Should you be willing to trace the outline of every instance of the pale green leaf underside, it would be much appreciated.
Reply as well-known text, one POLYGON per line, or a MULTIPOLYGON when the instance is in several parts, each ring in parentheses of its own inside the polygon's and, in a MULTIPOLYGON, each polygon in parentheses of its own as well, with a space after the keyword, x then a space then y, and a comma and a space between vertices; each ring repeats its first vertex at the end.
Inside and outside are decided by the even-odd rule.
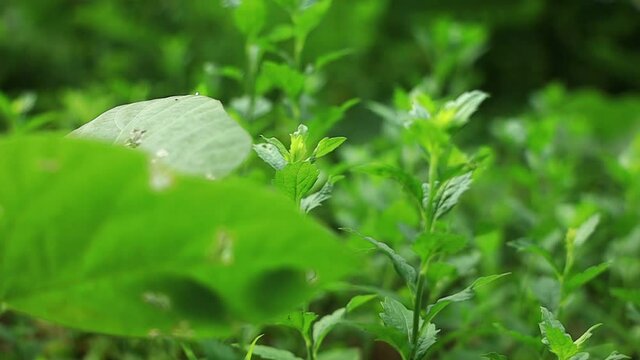
POLYGON ((161 335, 196 336, 228 335, 241 323, 266 321, 292 310, 323 285, 345 274, 352 268, 354 259, 330 232, 303 215, 283 196, 251 182, 234 179, 211 182, 203 179, 175 176, 161 192, 150 187, 150 168, 146 157, 133 150, 84 140, 39 136, 38 137, 0 139, 0 301, 11 309, 66 325, 92 331, 132 336, 161 335), (309 283, 306 276, 312 270, 316 282, 309 283))
POLYGON ((242 163, 251 149, 251 136, 227 115, 219 101, 204 96, 189 95, 176 96, 133 103, 116 107, 102 114, 95 119, 72 132, 70 136, 93 138, 124 145, 134 142, 136 146, 173 168, 184 173, 202 175, 218 178, 226 175, 242 163))

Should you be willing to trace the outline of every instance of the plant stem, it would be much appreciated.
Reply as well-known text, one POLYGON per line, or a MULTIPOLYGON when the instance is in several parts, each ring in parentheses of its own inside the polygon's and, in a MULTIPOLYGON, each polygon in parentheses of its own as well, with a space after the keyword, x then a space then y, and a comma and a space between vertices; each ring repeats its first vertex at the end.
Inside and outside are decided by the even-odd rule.
MULTIPOLYGON (((411 342, 412 344, 412 349, 410 359, 414 358, 419 337, 422 303, 424 288, 424 281, 426 276, 427 270, 428 259, 426 259, 427 264, 420 263, 418 270, 418 275, 416 281, 416 288, 413 313, 413 330, 411 342)), ((428 176, 429 192, 424 227, 423 231, 429 234, 433 232, 435 223, 434 205, 435 191, 437 176, 438 161, 435 151, 432 151, 429 163, 429 172, 428 176)))

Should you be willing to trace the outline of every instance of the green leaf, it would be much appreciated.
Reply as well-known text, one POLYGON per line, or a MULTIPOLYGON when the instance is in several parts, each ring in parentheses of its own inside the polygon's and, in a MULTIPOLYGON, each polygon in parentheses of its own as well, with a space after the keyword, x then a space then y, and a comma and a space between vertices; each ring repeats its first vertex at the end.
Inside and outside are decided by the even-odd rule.
POLYGON ((339 308, 332 313, 323 317, 313 324, 313 330, 312 335, 314 346, 314 351, 317 352, 322 343, 324 339, 332 329, 340 323, 344 317, 346 313, 346 308, 339 308))
POLYGON ((596 329, 602 325, 603 324, 596 324, 589 328, 584 334, 574 341, 574 343, 579 347, 577 348, 581 348, 582 344, 587 340, 593 335, 592 332, 596 329))
POLYGON ((287 162, 278 149, 275 145, 268 143, 262 143, 253 145, 254 150, 260 158, 276 170, 282 170, 287 164, 287 162))
POLYGON ((380 316, 386 326, 397 330, 406 336, 408 341, 411 341, 413 333, 413 311, 409 310, 400 302, 389 297, 386 297, 382 303, 383 311, 380 316))
MULTIPOLYGON (((446 214, 452 208, 458 203, 459 199, 464 192, 469 189, 472 181, 472 172, 469 172, 462 175, 454 177, 446 181, 438 190, 435 201, 434 211, 436 218, 439 218, 446 214)), ((428 191, 423 190, 425 197, 423 204, 426 209, 429 200, 428 197, 428 191)))
POLYGON ((354 53, 354 49, 343 49, 335 51, 325 54, 321 55, 316 59, 315 64, 316 71, 320 70, 329 64, 354 53))
POLYGON ((307 213, 319 206, 325 201, 331 198, 331 196, 333 189, 334 183, 342 177, 332 177, 327 181, 319 191, 310 195, 306 197, 301 200, 301 209, 307 213))
POLYGON ((436 343, 438 331, 433 323, 429 323, 421 329, 417 342, 415 354, 415 359, 420 360, 424 358, 428 350, 432 345, 436 343))
POLYGON ((371 237, 365 236, 351 229, 344 228, 343 230, 356 234, 372 244, 379 250, 383 252, 392 262, 396 271, 403 279, 410 288, 414 289, 417 277, 416 269, 408 263, 405 259, 386 244, 371 237))
POLYGON ((292 17, 294 25, 294 30, 296 34, 296 37, 305 38, 313 29, 317 27, 330 7, 332 2, 331 0, 316 0, 309 6, 305 8, 299 13, 292 17))
POLYGON ((264 140, 268 143, 276 147, 282 156, 283 157, 289 162, 291 158, 291 156, 288 150, 282 142, 276 138, 275 137, 267 138, 263 136, 261 136, 263 140, 264 140))
POLYGON ((263 28, 265 23, 267 13, 267 9, 264 2, 266 0, 242 0, 236 8, 234 12, 234 20, 237 27, 245 36, 254 37, 258 35, 263 28))
POLYGON ((267 346, 256 345, 253 352, 257 355, 263 359, 274 360, 303 360, 292 353, 288 351, 267 346))
POLYGON ((612 265, 608 262, 597 265, 589 267, 584 271, 580 273, 571 276, 565 284, 568 291, 571 292, 587 283, 595 278, 608 269, 612 265))
POLYGON ((318 144, 313 153, 313 158, 319 158, 324 156, 332 152, 345 142, 347 138, 345 137, 335 137, 331 138, 325 137, 318 144))
POLYGON ((498 279, 511 274, 509 273, 503 273, 479 278, 468 287, 461 291, 452 295, 439 299, 434 304, 427 306, 426 315, 423 321, 430 322, 434 319, 436 315, 449 305, 452 303, 464 301, 471 299, 474 294, 474 290, 478 288, 486 285, 498 279))
POLYGON ((182 172, 217 178, 223 177, 241 164, 248 155, 251 147, 251 136, 227 115, 219 101, 204 96, 190 95, 188 96, 176 96, 140 102, 119 106, 108 111, 71 133, 72 137, 93 138, 127 146, 140 148, 162 163, 182 172))
POLYGON ((327 284, 354 270, 356 258, 327 230, 303 215, 285 198, 254 183, 237 179, 214 182, 172 174, 165 188, 153 187, 155 174, 146 157, 135 150, 83 140, 41 136, 0 139, 0 260, 0 299, 9 309, 84 330, 128 336, 226 336, 234 332, 239 323, 260 323, 272 320, 302 303, 327 284), (317 275, 313 283, 306 279, 310 271, 317 275))
POLYGON ((471 116, 475 113, 482 102, 488 98, 488 94, 475 90, 473 91, 464 93, 454 100, 447 103, 444 108, 448 110, 451 109, 455 110, 455 114, 452 121, 453 125, 460 126, 466 124, 471 116))
POLYGON ((403 359, 408 359, 410 352, 410 342, 406 335, 397 329, 392 327, 387 327, 379 324, 351 323, 354 325, 368 333, 374 335, 377 340, 382 340, 396 349, 399 353, 403 355, 403 359))
POLYGON ((579 352, 579 347, 573 341, 570 335, 566 333, 564 326, 560 323, 550 311, 541 306, 542 320, 539 324, 540 330, 543 337, 542 342, 547 345, 552 353, 556 354, 559 360, 568 360, 579 352))
POLYGON ((281 170, 277 172, 273 183, 283 191, 298 204, 299 204, 303 196, 305 196, 311 189, 317 180, 319 175, 319 172, 316 166, 306 161, 304 162, 300 162, 288 164, 281 170))
POLYGON ((631 357, 621 354, 616 351, 612 352, 605 360, 616 360, 631 359, 631 357))
POLYGON ((251 360, 254 351, 257 343, 260 338, 264 336, 264 334, 260 334, 253 340, 248 349, 245 357, 244 360, 251 360))
POLYGON ((311 327, 314 322, 318 317, 318 315, 312 312, 308 312, 297 310, 286 315, 282 320, 277 322, 278 324, 296 329, 302 334, 310 334, 311 327))
POLYGON ((588 238, 592 235, 598 225, 600 221, 600 214, 595 214, 577 228, 575 233, 574 242, 575 246, 580 246, 584 244, 588 238))

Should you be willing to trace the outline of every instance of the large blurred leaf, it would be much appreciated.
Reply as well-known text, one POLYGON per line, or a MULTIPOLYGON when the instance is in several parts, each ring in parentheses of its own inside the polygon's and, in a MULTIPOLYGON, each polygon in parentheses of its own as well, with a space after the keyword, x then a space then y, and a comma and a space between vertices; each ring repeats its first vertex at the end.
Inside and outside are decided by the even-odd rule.
POLYGON ((0 304, 17 311, 86 330, 133 336, 158 335, 198 336, 226 335, 244 321, 256 323, 273 318, 293 309, 320 287, 348 272, 354 260, 327 230, 305 217, 283 196, 260 188, 255 184, 237 179, 214 182, 162 173, 141 154, 132 150, 83 140, 39 137, 0 139, 0 304), (165 178, 163 187, 152 186, 159 175, 165 178))
POLYGON ((140 102, 119 106, 102 114, 92 121, 72 132, 72 136, 95 138, 133 147, 139 147, 173 168, 186 173, 203 175, 218 178, 226 175, 242 163, 251 149, 251 139, 248 133, 227 115, 219 101, 203 96, 190 95, 170 97, 140 102))

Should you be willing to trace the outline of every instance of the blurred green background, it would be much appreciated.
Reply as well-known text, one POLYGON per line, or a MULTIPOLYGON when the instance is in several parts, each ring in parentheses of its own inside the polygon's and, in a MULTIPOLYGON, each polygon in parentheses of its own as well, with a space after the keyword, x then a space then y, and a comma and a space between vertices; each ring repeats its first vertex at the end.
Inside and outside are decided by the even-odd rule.
MULTIPOLYGON (((640 9, 639 0, 334 0, 328 14, 310 35, 303 56, 304 64, 333 51, 349 48, 350 54, 324 68, 315 98, 318 104, 338 105, 356 97, 362 100, 331 133, 349 136, 348 145, 360 144, 363 148, 347 147, 340 155, 345 164, 354 159, 371 159, 377 150, 394 147, 376 137, 389 135, 384 119, 370 109, 373 103, 390 104, 404 95, 400 90, 419 85, 434 97, 451 97, 476 87, 492 95, 473 122, 460 133, 458 143, 470 146, 489 145, 495 152, 491 170, 483 173, 454 224, 465 233, 477 234, 474 264, 484 272, 513 271, 511 284, 484 296, 492 299, 482 312, 469 307, 455 312, 442 327, 473 329, 488 336, 481 342, 469 334, 465 340, 444 342, 437 358, 456 359, 475 358, 464 350, 468 342, 481 349, 509 352, 513 359, 529 359, 531 349, 509 340, 507 334, 490 330, 492 321, 523 332, 535 333, 539 317, 538 306, 544 303, 544 268, 505 245, 509 241, 526 237, 552 247, 562 241, 558 231, 581 222, 596 211, 603 215, 601 228, 579 261, 581 269, 605 260, 614 261, 610 271, 586 289, 564 315, 568 330, 577 331, 591 324, 605 322, 606 331, 598 332, 599 354, 614 348, 637 357, 640 340, 640 313, 632 298, 610 292, 610 288, 640 289, 640 222, 640 9), (463 324, 459 314, 467 314, 471 320, 463 324), (485 327, 473 327, 482 319, 485 327)), ((145 1, 103 0, 4 0, 0 2, 0 131, 70 130, 123 103, 198 91, 221 100, 226 107, 246 91, 230 74, 229 66, 246 68, 245 39, 235 26, 231 10, 218 0, 167 0, 145 1)), ((0 359, 4 350, 18 360, 48 354, 45 358, 169 358, 180 351, 179 344, 166 341, 125 340, 84 334, 6 314, 0 321, 0 359)), ((374 236, 398 243, 397 225, 408 211, 396 188, 379 186, 372 195, 371 184, 357 176, 338 188, 331 205, 318 216, 331 225, 358 225, 374 236)), ((269 6, 269 25, 285 22, 288 15, 276 6, 269 6)), ((199 344, 202 354, 220 354, 221 344, 214 341, 199 344)))

